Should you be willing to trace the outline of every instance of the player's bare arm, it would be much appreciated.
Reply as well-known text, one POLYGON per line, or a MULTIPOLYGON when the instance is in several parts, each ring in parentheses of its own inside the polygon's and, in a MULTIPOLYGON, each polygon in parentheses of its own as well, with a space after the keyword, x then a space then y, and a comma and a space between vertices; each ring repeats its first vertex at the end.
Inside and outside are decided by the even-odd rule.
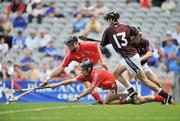
POLYGON ((91 84, 91 86, 87 88, 84 92, 77 96, 72 99, 68 100, 71 102, 74 102, 85 96, 89 94, 94 90, 95 86, 92 86, 91 84))
MULTIPOLYGON (((91 85, 91 83, 87 81, 85 81, 84 84, 86 88, 90 87, 91 85)), ((96 88, 92 91, 92 95, 94 93, 97 93, 98 92, 96 88)))
POLYGON ((103 68, 104 67, 107 71, 108 69, 107 64, 104 62, 101 50, 99 46, 97 45, 98 50, 97 54, 98 53, 100 58, 100 62, 103 68))
POLYGON ((74 77, 73 79, 69 79, 55 84, 47 85, 47 87, 51 88, 55 88, 62 85, 67 85, 73 83, 75 83, 77 81, 74 77))
POLYGON ((65 69, 61 66, 56 68, 55 68, 52 73, 48 76, 47 77, 43 82, 44 85, 47 85, 48 81, 52 79, 54 77, 55 77, 63 71, 65 69))
POLYGON ((141 61, 144 61, 149 59, 152 55, 153 54, 152 51, 148 51, 146 54, 141 57, 141 61))

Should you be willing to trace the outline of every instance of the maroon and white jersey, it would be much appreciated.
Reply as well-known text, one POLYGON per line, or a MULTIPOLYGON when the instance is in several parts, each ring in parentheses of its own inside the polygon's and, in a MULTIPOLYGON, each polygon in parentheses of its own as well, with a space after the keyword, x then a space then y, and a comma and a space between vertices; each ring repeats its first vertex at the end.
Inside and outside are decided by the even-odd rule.
POLYGON ((109 44, 112 44, 113 47, 117 53, 121 54, 122 57, 129 56, 127 57, 131 57, 135 55, 136 53, 137 55, 137 51, 132 45, 131 47, 131 42, 134 37, 135 36, 140 32, 134 27, 127 25, 121 24, 117 22, 114 23, 114 24, 109 27, 104 31, 101 43, 102 48, 103 47, 109 44))

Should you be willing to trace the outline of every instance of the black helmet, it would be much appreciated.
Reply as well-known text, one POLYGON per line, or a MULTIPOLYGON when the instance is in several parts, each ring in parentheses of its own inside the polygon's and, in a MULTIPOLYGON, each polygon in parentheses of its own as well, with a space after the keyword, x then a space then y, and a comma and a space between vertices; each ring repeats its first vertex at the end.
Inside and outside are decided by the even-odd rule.
POLYGON ((111 19, 117 22, 120 17, 119 13, 117 12, 109 12, 111 13, 107 13, 104 17, 105 20, 107 20, 111 19))
POLYGON ((78 42, 78 40, 77 36, 71 36, 64 42, 66 46, 67 45, 69 45, 67 44, 78 42))
POLYGON ((93 68, 93 62, 90 61, 90 60, 86 60, 81 63, 81 68, 82 70, 86 70, 87 72, 91 72, 93 68))

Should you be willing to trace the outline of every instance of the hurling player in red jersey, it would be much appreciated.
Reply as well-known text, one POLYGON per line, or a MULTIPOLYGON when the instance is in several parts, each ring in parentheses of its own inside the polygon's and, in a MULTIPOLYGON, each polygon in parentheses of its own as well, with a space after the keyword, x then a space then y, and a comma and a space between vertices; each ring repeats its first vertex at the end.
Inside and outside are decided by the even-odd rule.
MULTIPOLYGON (((117 81, 113 75, 104 70, 93 69, 93 64, 91 61, 87 60, 81 64, 82 74, 72 79, 66 80, 55 84, 47 85, 47 87, 54 88, 58 86, 72 84, 70 83, 81 82, 88 82, 90 86, 82 93, 76 97, 70 100, 69 101, 73 102, 89 94, 97 87, 99 87, 103 89, 104 90, 109 90, 109 91, 103 102, 103 104, 124 104, 131 103, 132 100, 126 101, 125 100, 128 95, 128 93, 123 85, 118 81, 117 81)), ((147 96, 143 97, 140 97, 140 103, 153 102, 162 102, 163 100, 164 99, 160 96, 147 96)))
MULTIPOLYGON (((76 36, 71 36, 65 41, 65 45, 68 47, 68 51, 69 50, 61 65, 54 70, 43 82, 44 85, 47 85, 48 81, 55 77, 63 71, 72 61, 76 61, 76 62, 80 63, 84 60, 86 60, 88 59, 92 61, 95 66, 95 68, 101 69, 103 68, 108 69, 106 64, 104 63, 101 51, 97 43, 93 42, 78 42, 78 37, 76 36)), ((92 96, 97 100, 99 101, 100 99, 98 93, 94 92, 93 92, 92 96)), ((86 87, 88 86, 87 83, 84 83, 86 87)))
MULTIPOLYGON (((116 52, 120 54, 122 58, 120 62, 116 67, 114 70, 114 74, 116 78, 118 78, 120 72, 121 74, 122 70, 126 69, 132 74, 136 76, 140 81, 159 95, 165 98, 165 103, 171 103, 171 98, 173 97, 163 90, 158 86, 149 80, 147 78, 142 68, 140 56, 139 55, 136 48, 135 48, 130 44, 134 43, 138 44, 140 43, 140 39, 142 35, 143 34, 134 27, 127 25, 119 23, 118 20, 120 16, 119 14, 114 12, 111 12, 106 14, 105 19, 109 25, 104 32, 103 35, 101 43, 101 47, 103 47, 111 43, 116 52)), ((127 89, 129 93, 129 97, 136 100, 137 92, 134 91, 134 90, 127 81, 122 79, 117 79, 122 82, 127 89)))

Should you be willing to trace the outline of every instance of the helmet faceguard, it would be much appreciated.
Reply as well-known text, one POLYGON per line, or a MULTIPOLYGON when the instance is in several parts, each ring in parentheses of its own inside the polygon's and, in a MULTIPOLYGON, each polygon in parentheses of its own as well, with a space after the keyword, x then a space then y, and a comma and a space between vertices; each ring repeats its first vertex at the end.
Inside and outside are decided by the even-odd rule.
POLYGON ((87 74, 91 73, 92 69, 93 71, 93 62, 90 61, 90 60, 86 60, 81 63, 81 68, 84 75, 84 72, 89 73, 87 74))

